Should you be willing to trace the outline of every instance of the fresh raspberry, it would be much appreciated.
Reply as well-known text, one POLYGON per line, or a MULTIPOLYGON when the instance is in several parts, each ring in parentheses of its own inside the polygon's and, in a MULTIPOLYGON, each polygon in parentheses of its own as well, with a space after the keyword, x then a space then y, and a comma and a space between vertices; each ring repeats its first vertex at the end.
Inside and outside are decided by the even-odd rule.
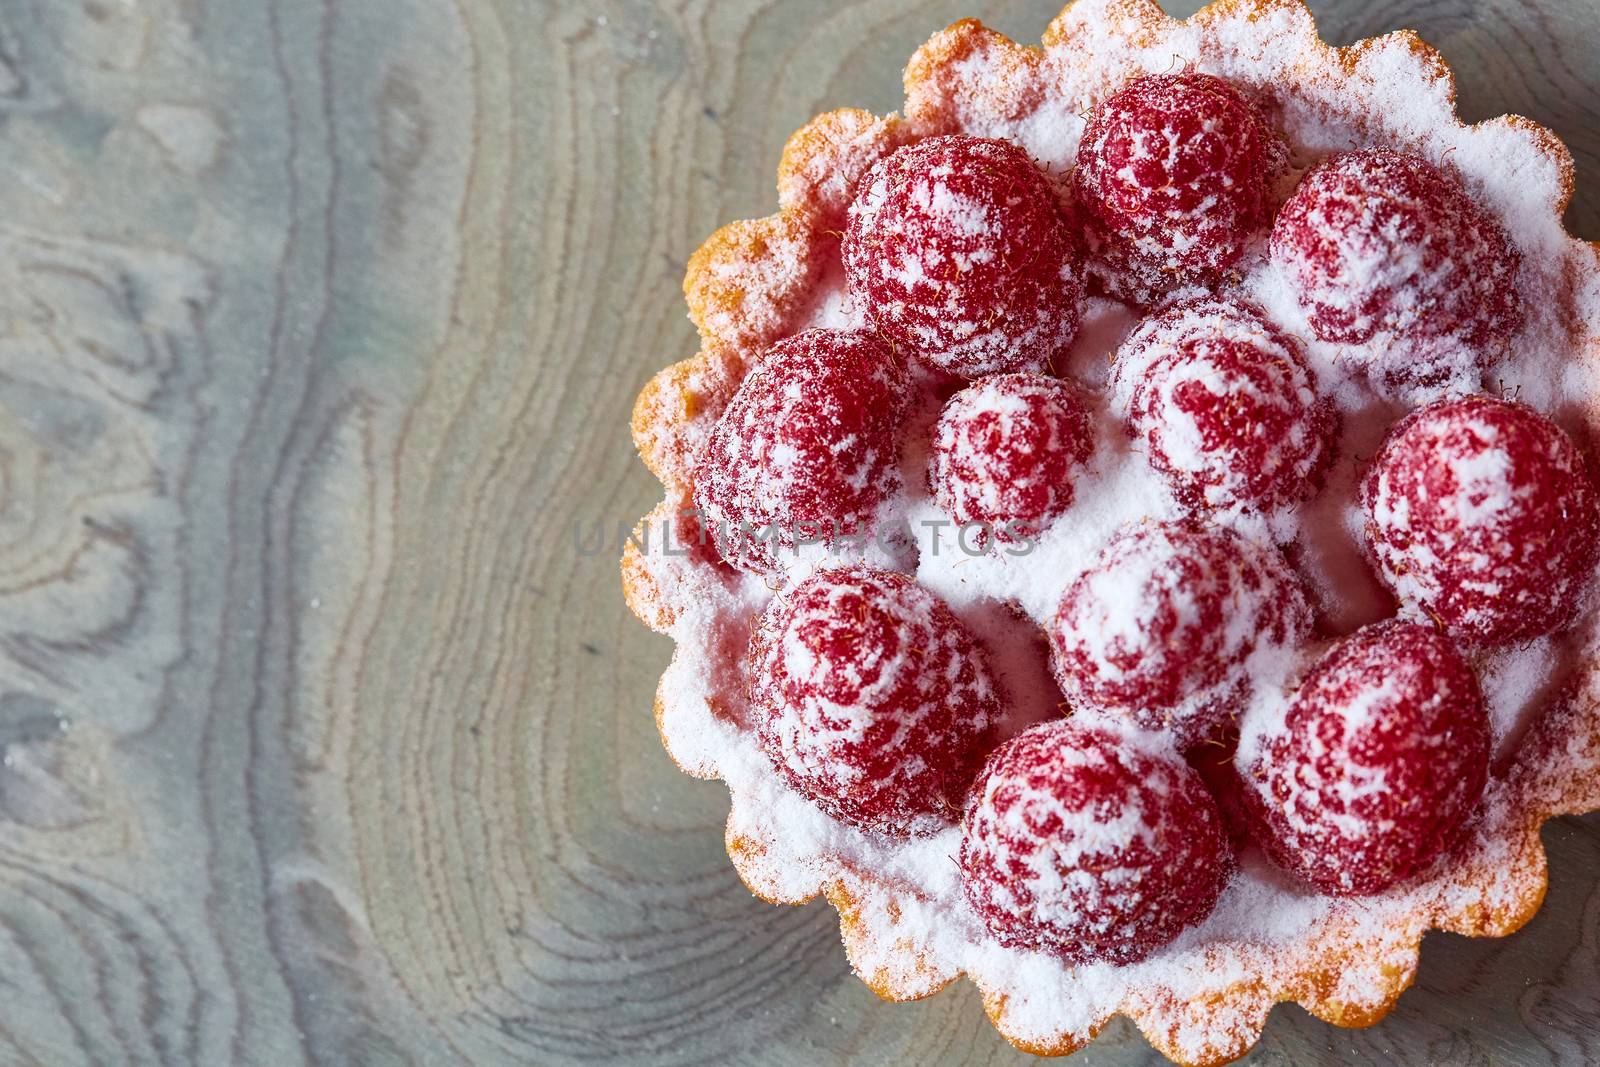
POLYGON ((866 532, 877 508, 896 485, 898 429, 908 401, 908 375, 905 363, 873 335, 813 329, 776 343, 746 378, 718 420, 696 469, 694 498, 724 560, 743 569, 765 574, 779 568, 781 554, 803 541, 825 541, 866 532))
POLYGON ((1079 148, 1074 183, 1088 229, 1093 257, 1091 266, 1115 295, 1146 306, 1176 288, 1217 285, 1239 258, 1251 234, 1267 220, 1269 187, 1286 165, 1286 148, 1255 102, 1225 80, 1206 74, 1190 72, 1136 78, 1100 104, 1091 116, 1079 148))
POLYGON ((1331 456, 1336 421, 1332 404, 1317 394, 1314 378, 1297 341, 1270 323, 1256 306, 1235 301, 1207 298, 1173 306, 1143 323, 1118 351, 1114 373, 1117 401, 1127 410, 1130 433, 1143 440, 1150 465, 1166 478, 1180 502, 1192 509, 1267 511, 1298 502, 1316 488, 1331 456))
POLYGON ((1500 224, 1471 198, 1458 182, 1419 156, 1382 149, 1342 153, 1325 160, 1308 174, 1279 213, 1271 237, 1271 257, 1294 288, 1315 335, 1326 342, 1367 347, 1360 357, 1376 384, 1399 391, 1418 386, 1436 386, 1468 372, 1481 372, 1501 357, 1524 315, 1515 281, 1521 257, 1500 224))
POLYGON ((1006 142, 961 136, 939 136, 902 148, 878 163, 859 185, 842 247, 849 288, 887 339, 905 347, 933 367, 968 377, 1000 372, 1042 369, 1069 347, 1077 335, 1081 286, 1076 252, 1050 183, 1023 150, 1006 142))
POLYGON ((903 574, 859 566, 817 572, 768 605, 751 639, 751 704, 760 744, 781 776, 830 815, 859 827, 899 837, 934 832, 955 821, 967 788, 991 745, 1002 712, 984 652, 944 602, 903 574))
POLYGON ((990 932, 1004 945, 1051 952, 1071 964, 1093 962, 1134 963, 1209 916, 1232 871, 1232 852, 1214 804, 1197 773, 1136 730, 1056 720, 1038 724, 1000 746, 985 765, 968 802, 960 863, 966 898, 990 932))
POLYGON ((1297 580, 1276 550, 1261 546, 1228 529, 1189 523, 1148 522, 1125 530, 1112 539, 1097 561, 1068 588, 1050 630, 1055 678, 1072 706, 1127 716, 1148 729, 1173 728, 1184 745, 1215 736, 1235 717, 1252 690, 1247 663, 1254 653, 1268 654, 1299 643, 1311 629, 1311 611, 1297 580))
POLYGON ((1249 786, 1245 794, 1265 831, 1262 843, 1274 860, 1323 891, 1340 896, 1378 893, 1415 873, 1454 842, 1486 786, 1491 741, 1488 717, 1476 676, 1448 639, 1432 627, 1392 620, 1361 629, 1335 647, 1309 675, 1280 720, 1242 741, 1236 763, 1249 786))
POLYGON ((934 430, 928 478, 937 505, 960 524, 983 524, 999 540, 1010 541, 1033 537, 1071 504, 1074 494, 1073 481, 1091 454, 1094 443, 1088 413, 1066 383, 1038 374, 1014 374, 987 377, 959 392, 946 405, 934 430))
POLYGON ((1558 630, 1570 623, 1596 566, 1600 519, 1596 492, 1572 439, 1545 416, 1523 404, 1481 395, 1440 402, 1413 413, 1396 426, 1374 459, 1362 485, 1366 540, 1383 579, 1402 602, 1422 608, 1458 637, 1496 643, 1520 641, 1558 630))

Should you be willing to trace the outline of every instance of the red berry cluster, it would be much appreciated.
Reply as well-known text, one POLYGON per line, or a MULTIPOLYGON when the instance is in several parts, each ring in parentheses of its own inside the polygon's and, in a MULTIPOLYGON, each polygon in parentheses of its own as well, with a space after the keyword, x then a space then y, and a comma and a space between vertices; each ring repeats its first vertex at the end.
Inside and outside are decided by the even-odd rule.
POLYGON ((1297 341, 1269 321, 1260 309, 1239 301, 1209 297, 1172 306, 1142 323, 1118 351, 1115 367, 1116 385, 1126 405, 1129 433, 1144 443, 1151 465, 1167 479, 1177 497, 1190 508, 1229 511, 1269 511, 1299 502, 1315 490, 1332 455, 1337 420, 1331 401, 1318 395, 1315 378, 1297 341))
POLYGON ((1114 296, 1154 309, 1115 354, 1110 405, 1188 518, 1122 529, 1068 586, 1047 628, 1053 668, 1071 718, 1035 726, 1005 741, 1004 703, 980 640, 912 577, 861 565, 821 570, 777 595, 759 622, 749 648, 753 725, 780 777, 836 820, 892 838, 937 833, 960 822, 962 883, 975 914, 1000 943, 1052 953, 1071 963, 1130 963, 1158 949, 1210 913, 1231 874, 1233 848, 1258 845, 1284 869, 1328 894, 1375 894, 1421 874, 1466 828, 1488 779, 1489 717, 1461 643, 1519 641, 1570 625, 1600 556, 1600 501, 1573 441, 1541 413, 1484 395, 1437 402, 1401 420, 1370 464, 1361 489, 1368 552, 1403 616, 1333 642, 1292 692, 1284 687, 1308 655, 1312 611, 1280 551, 1233 531, 1233 518, 1290 510, 1320 488, 1339 430, 1303 340, 1342 344, 1374 385, 1403 392, 1496 360, 1519 325, 1518 253, 1498 223, 1452 175, 1419 157, 1385 150, 1339 154, 1313 168, 1275 214, 1274 187, 1286 166, 1283 145, 1257 95, 1207 74, 1139 77, 1101 103, 1090 120, 1069 179, 1058 183, 1009 142, 957 136, 932 137, 894 151, 860 181, 841 248, 849 288, 867 329, 804 331, 761 357, 717 423, 695 469, 695 501, 723 560, 769 576, 801 540, 832 540, 870 527, 900 490, 909 397, 975 378, 948 399, 927 443, 927 491, 944 514, 1006 538, 1046 536, 1072 515, 1097 462, 1098 401, 1048 373, 1076 339, 1085 270, 1114 296), (1251 257, 1286 283, 1306 315, 1301 339, 1229 288, 1251 257))
POLYGON ((1089 122, 1079 147, 1074 186, 1095 254, 1094 271, 1112 293, 1145 306, 1174 291, 1192 287, 1211 288, 1222 282, 1268 215, 1269 186, 1284 166, 1287 152, 1280 135, 1270 127, 1259 103, 1238 87, 1211 75, 1193 72, 1137 78, 1099 105, 1089 122))
POLYGON ((1070 506, 1074 496, 1073 482, 1094 449, 1089 414, 1069 386, 1062 381, 1039 374, 1012 374, 986 377, 956 394, 945 406, 934 432, 928 478, 937 505, 959 524, 981 524, 1004 541, 1033 537, 1070 506))
POLYGON ((830 814, 852 824, 896 836, 935 830, 953 820, 1000 721, 999 700, 984 655, 972 636, 944 603, 903 574, 860 567, 818 572, 772 603, 758 624, 751 645, 751 701, 761 745, 781 775, 830 814))
POLYGON ((1341 153, 1321 163, 1307 175, 1279 213, 1272 229, 1271 255, 1297 292, 1313 333, 1324 342, 1367 347, 1363 358, 1381 383, 1401 388, 1438 382, 1465 368, 1485 369, 1501 357, 1524 316, 1515 280, 1521 257, 1499 223, 1474 200, 1455 178, 1418 156, 1386 149, 1341 153))
POLYGON ((1007 142, 956 136, 934 137, 901 149, 880 162, 863 180, 852 207, 842 251, 850 288, 882 335, 934 367, 966 376, 1045 368, 1071 345, 1077 334, 1081 283, 1072 236, 1050 183, 1024 151, 1007 142))
POLYGON ((1073 708, 1129 718, 1151 730, 1171 729, 1184 746, 1220 735, 1250 700, 1252 682, 1247 663, 1254 654, 1299 645, 1310 632, 1311 612, 1297 580, 1276 550, 1263 547, 1226 528, 1192 523, 1147 523, 1122 532, 1067 590, 1050 630, 1054 673, 1073 708))

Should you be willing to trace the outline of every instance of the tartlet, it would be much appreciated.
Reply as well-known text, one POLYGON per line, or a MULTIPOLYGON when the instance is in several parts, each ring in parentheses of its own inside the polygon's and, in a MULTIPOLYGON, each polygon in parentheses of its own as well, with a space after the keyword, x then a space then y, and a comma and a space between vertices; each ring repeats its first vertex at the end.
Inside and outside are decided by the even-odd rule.
MULTIPOLYGON (((1179 22, 1148 0, 1078 0, 1028 49, 970 20, 937 33, 908 63, 903 113, 827 112, 791 137, 778 168, 779 212, 722 228, 691 259, 684 289, 703 350, 655 375, 635 404, 633 439, 666 493, 623 554, 623 587, 634 614, 678 644, 654 705, 665 748, 686 774, 728 782, 727 853, 751 891, 776 904, 828 897, 855 972, 886 1000, 923 998, 966 974, 1004 1038, 1035 1054, 1073 1052, 1121 1013, 1174 1062, 1215 1065, 1247 1052, 1280 1000, 1344 1027, 1376 1022, 1412 980, 1426 929, 1502 937, 1531 918, 1545 893, 1544 820, 1600 808, 1600 681, 1588 448, 1600 393, 1600 252, 1563 230, 1574 165, 1556 136, 1516 115, 1463 126, 1444 60, 1410 31, 1331 49, 1298 0, 1222 0, 1179 22), (1044 923, 1027 894, 974 889, 1009 835, 996 792, 1010 774, 1076 775, 1049 754, 1120 752, 1121 792, 1211 845, 1184 853, 1190 885, 1148 874, 1171 914, 1058 907, 1044 923), (1417 502, 1416 444, 1466 420, 1536 421, 1516 446, 1583 490, 1526 508, 1561 560, 1526 596, 1498 586, 1527 576, 1440 566, 1417 502), (871 791, 826 762, 862 760, 863 735, 804 737, 794 676, 836 695, 837 666, 783 655, 842 589, 882 611, 884 632, 938 663, 958 682, 849 698, 874 715, 915 704, 931 746, 912 770, 893 760, 898 734, 872 749, 871 791), (1339 747, 1309 743, 1331 716, 1355 737, 1349 709, 1373 667, 1413 662, 1419 702, 1391 702, 1453 786, 1426 799, 1449 816, 1423 841, 1356 842, 1371 825, 1338 821, 1349 798, 1306 790, 1306 771, 1339 747), (921 276, 886 267, 930 200, 920 178, 981 157, 980 174, 1007 174, 1021 156, 1043 178, 1004 200, 1022 235, 999 249, 1046 249, 1021 272, 920 315, 921 276), (1111 607, 1094 607, 1096 573, 1138 569, 1151 551, 1204 563, 1230 618, 1250 618, 1245 647, 1178 628, 1159 631, 1184 652, 1143 681, 1105 667, 1111 607), (1205 99, 1228 135, 1205 158, 1227 180, 1220 198, 1118 199, 1118 104, 1173 114, 1172 95, 1205 99), (1343 275, 1324 226, 1353 215, 1340 200, 1380 186, 1394 215, 1377 230, 1417 237, 1422 295, 1343 275), (1246 424, 1270 427, 1273 447, 1198 454, 1182 383, 1227 380, 1256 399, 1246 424), (1004 406, 1045 440, 1046 493, 967 421, 1004 406), (730 516, 804 519, 785 544, 727 532, 730 516), (834 405, 815 426, 785 400, 800 373, 834 405), (984 519, 985 535, 957 544, 952 519, 984 519), (1358 863, 1331 862, 1318 848, 1357 848, 1358 863), (878 368, 840 384, 828 377, 857 364, 878 368), (848 425, 848 443, 803 434, 848 425), (1039 214, 1047 187, 1060 220, 1039 214), (1207 348, 1184 332, 1229 339, 1207 348)), ((1076 832, 1064 815, 1047 847, 1076 832)))

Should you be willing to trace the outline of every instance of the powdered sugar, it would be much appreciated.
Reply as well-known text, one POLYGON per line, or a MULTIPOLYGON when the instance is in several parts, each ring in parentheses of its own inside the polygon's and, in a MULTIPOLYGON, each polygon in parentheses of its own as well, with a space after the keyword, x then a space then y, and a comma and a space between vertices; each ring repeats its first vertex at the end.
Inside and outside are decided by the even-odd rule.
POLYGON ((1280 661, 1279 650, 1300 645, 1310 629, 1310 612, 1299 587, 1276 552, 1225 529, 1194 524, 1144 522, 1120 531, 1083 575, 1069 587, 1050 625, 1054 668, 1063 692, 1076 709, 1129 717, 1150 729, 1171 730, 1185 746, 1218 738, 1259 686, 1281 685, 1282 679, 1263 672, 1263 663, 1280 661))
POLYGON ((1128 963, 1145 957, 1211 911, 1231 866, 1219 816, 1199 777, 1150 735, 1113 724, 1058 720, 1033 727, 996 750, 986 765, 969 801, 961 858, 965 894, 989 931, 1004 945, 1047 951, 1068 962, 1100 960, 1128 963))
POLYGON ((1174 305, 1146 320, 1117 352, 1113 382, 1113 405, 1127 415, 1129 430, 1142 440, 1152 465, 1166 477, 1179 499, 1189 507, 1221 513, 1225 519, 1257 515, 1269 520, 1280 517, 1317 490, 1331 453, 1336 421, 1331 403, 1317 394, 1316 382, 1297 343, 1253 306, 1223 299, 1206 298, 1174 305))
POLYGON ((1002 715, 984 654, 948 608, 903 574, 859 566, 821 571, 787 591, 767 608, 751 641, 751 703, 760 744, 780 773, 834 816, 874 831, 899 836, 927 834, 952 822, 974 773, 993 740, 1002 715))
POLYGON ((850 288, 881 333, 930 366, 968 376, 1042 368, 1073 341, 1081 286, 1069 236, 1058 211, 1052 186, 1018 147, 1005 142, 968 137, 932 137, 900 149, 873 167, 851 207, 842 253, 850 288))
POLYGON ((1478 679, 1484 694, 1495 746, 1494 756, 1498 763, 1513 753, 1531 719, 1544 709, 1565 679, 1562 668, 1570 651, 1559 637, 1542 637, 1517 646, 1480 652, 1475 663, 1478 679))

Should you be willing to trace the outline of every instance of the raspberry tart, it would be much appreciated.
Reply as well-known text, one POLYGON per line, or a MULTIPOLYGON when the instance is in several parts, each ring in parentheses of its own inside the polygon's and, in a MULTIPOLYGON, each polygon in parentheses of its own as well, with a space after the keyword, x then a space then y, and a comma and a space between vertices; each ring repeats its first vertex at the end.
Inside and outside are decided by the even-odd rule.
POLYGON ((1121 1013, 1174 1062, 1218 1065, 1246 1052, 1282 1000, 1345 1027, 1377 1021, 1412 980, 1427 929, 1501 937, 1530 919, 1545 893, 1544 820, 1600 808, 1600 505, 1592 451, 1600 358, 1600 252, 1562 229, 1573 162, 1552 133, 1518 116, 1462 125, 1443 60, 1409 31, 1332 49, 1297 0, 1223 0, 1180 22, 1148 0, 1078 0, 1028 49, 968 20, 939 33, 911 59, 902 113, 829 112, 794 134, 780 163, 777 214, 724 227, 692 257, 684 288, 703 349, 650 381, 634 409, 634 442, 666 492, 627 546, 621 566, 629 606, 677 645, 654 706, 665 748, 687 773, 728 783, 728 854, 751 891, 775 903, 828 897, 856 973, 885 999, 914 1000, 966 975, 1000 1034, 1024 1051, 1071 1053, 1121 1013))

